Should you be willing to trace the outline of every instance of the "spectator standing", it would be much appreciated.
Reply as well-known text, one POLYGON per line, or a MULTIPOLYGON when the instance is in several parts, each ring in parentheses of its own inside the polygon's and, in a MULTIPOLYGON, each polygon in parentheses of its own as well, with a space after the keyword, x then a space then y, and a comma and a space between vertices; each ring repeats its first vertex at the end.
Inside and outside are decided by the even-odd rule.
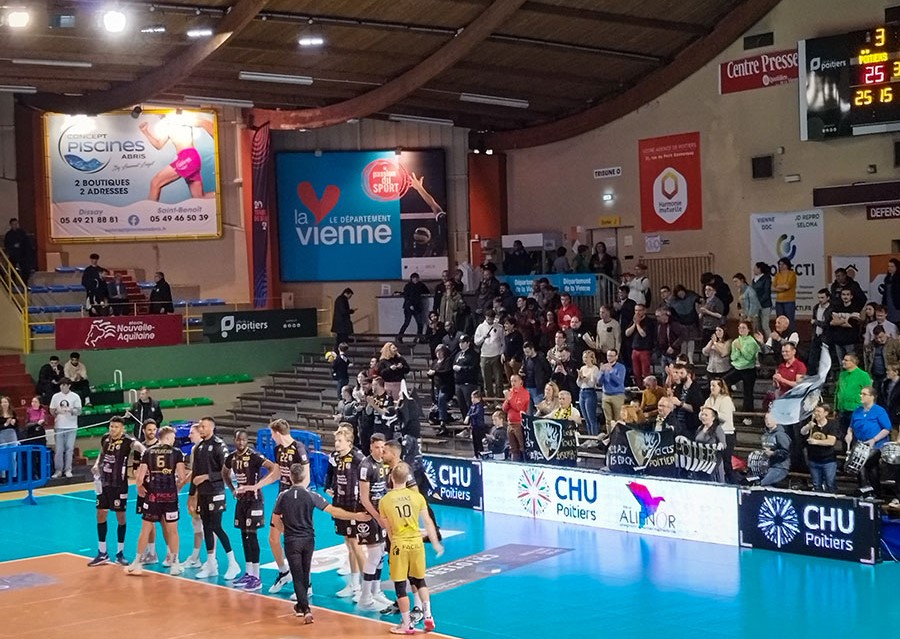
POLYGON ((726 383, 720 379, 712 379, 710 383, 710 396, 703 402, 703 407, 713 409, 716 413, 725 438, 725 446, 722 457, 724 480, 731 485, 739 483, 733 469, 732 460, 736 443, 736 433, 734 423, 734 417, 735 407, 726 383))
POLYGON ((624 365, 618 361, 618 352, 610 348, 606 354, 606 362, 599 367, 600 371, 598 379, 599 385, 602 390, 601 406, 604 415, 607 434, 611 432, 613 425, 618 418, 625 403, 625 385, 626 371, 624 365))
MULTIPOLYGON (((504 342, 501 357, 501 361, 504 367, 504 371, 505 379, 509 379, 514 374, 519 374, 524 358, 523 345, 524 347, 524 340, 516 325, 515 318, 511 316, 507 316, 503 322, 503 336, 504 342)), ((492 395, 492 397, 497 397, 500 395, 492 395)))
POLYGON ((343 387, 349 384, 349 369, 352 364, 348 355, 349 347, 348 343, 341 343, 338 346, 332 366, 331 376, 335 383, 338 397, 340 400, 343 387))
POLYGON ((892 257, 888 262, 887 271, 883 283, 883 291, 881 303, 887 312, 888 320, 896 324, 900 324, 900 272, 900 260, 892 257))
POLYGON ((55 471, 52 478, 60 478, 64 473, 67 478, 72 478, 72 462, 78 425, 78 416, 81 412, 82 402, 78 394, 70 391, 71 381, 67 378, 63 378, 60 382, 60 391, 53 395, 50 404, 50 411, 55 419, 54 429, 55 433, 55 471))
POLYGON ((547 310, 544 314, 543 321, 540 328, 540 350, 547 352, 554 348, 557 333, 559 333, 560 329, 556 318, 556 314, 551 310, 547 310))
POLYGON ((552 273, 559 274, 571 273, 571 267, 567 255, 567 250, 565 246, 559 246, 556 251, 556 257, 552 264, 552 273))
POLYGON ((629 289, 629 298, 635 301, 637 305, 649 306, 651 295, 650 281, 646 275, 647 268, 645 264, 640 263, 635 266, 635 272, 631 280, 627 282, 629 289))
POLYGON ((443 324, 440 320, 439 314, 436 310, 432 310, 428 316, 428 325, 425 332, 425 341, 428 342, 430 355, 433 359, 437 347, 443 343, 443 339, 446 334, 443 324))
POLYGON ((169 314, 174 313, 174 309, 172 293, 170 285, 166 280, 163 272, 156 272, 154 276, 155 284, 149 295, 150 309, 150 314, 169 314))
POLYGON ((523 345, 524 360, 520 373, 523 378, 523 384, 531 398, 533 406, 537 406, 544 398, 544 388, 550 380, 552 373, 551 366, 543 353, 536 349, 535 344, 526 341, 523 345))
POLYGON ((443 270, 441 276, 441 280, 435 287, 432 310, 433 313, 438 313, 440 309, 443 297, 447 290, 447 286, 451 279, 449 270, 443 270))
POLYGON ((59 382, 64 376, 64 371, 58 356, 52 355, 49 359, 48 363, 44 364, 39 371, 38 380, 36 387, 36 393, 41 399, 41 403, 45 405, 49 405, 53 395, 59 391, 59 382))
POLYGON ((454 373, 448 347, 440 344, 436 349, 435 358, 426 374, 432 379, 439 422, 438 434, 443 435, 447 433, 446 427, 451 421, 449 410, 449 402, 454 393, 454 373))
POLYGON ((530 404, 530 396, 523 386, 522 378, 518 375, 512 375, 510 382, 512 387, 504 392, 504 401, 501 408, 507 414, 508 430, 508 437, 510 449, 510 455, 513 461, 524 461, 524 437, 522 421, 523 414, 528 412, 530 404))
POLYGON ((596 357, 593 351, 587 349, 582 356, 583 366, 578 370, 577 383, 579 390, 578 402, 581 413, 586 422, 588 434, 595 436, 599 434, 599 429, 597 419, 597 387, 600 376, 600 370, 596 362, 596 357))
MULTIPOLYGON (((18 419, 12 406, 10 398, 6 396, 0 396, 0 448, 7 446, 12 446, 18 444, 18 419)), ((17 455, 9 455, 10 463, 8 472, 4 472, 0 478, 3 481, 12 481, 15 477, 17 473, 17 455)))
POLYGON ((85 290, 86 298, 86 306, 90 309, 98 305, 107 300, 107 290, 105 278, 109 271, 105 268, 99 265, 100 255, 93 253, 89 255, 90 264, 84 270, 81 283, 85 290))
POLYGON ((582 314, 578 306, 574 303, 569 293, 564 292, 560 294, 561 307, 557 310, 557 323, 561 331, 570 328, 572 318, 577 317, 581 320, 582 314))
POLYGON ((731 350, 730 357, 733 370, 726 375, 725 382, 731 387, 736 381, 740 381, 742 386, 743 402, 742 408, 743 412, 754 412, 754 390, 757 374, 756 368, 758 355, 760 350, 758 342, 751 334, 751 327, 749 321, 743 320, 738 325, 738 335, 731 343, 731 350))
POLYGON ((417 338, 421 338, 425 322, 424 317, 424 301, 423 297, 429 293, 427 285, 420 281, 419 273, 412 273, 403 290, 403 304, 404 320, 397 336, 398 343, 402 343, 403 336, 412 319, 415 319, 417 338))
POLYGON ((772 282, 772 290, 775 294, 775 314, 786 316, 789 321, 789 329, 793 330, 794 326, 796 309, 796 295, 797 277, 789 258, 783 257, 777 261, 777 271, 772 282))
POLYGON ((499 282, 494 274, 495 266, 491 264, 481 268, 481 279, 479 283, 476 296, 477 302, 477 310, 478 314, 482 314, 487 310, 492 308, 494 299, 500 295, 500 287, 499 282))
POLYGON ((892 424, 900 425, 900 364, 888 364, 886 369, 887 375, 878 394, 878 401, 888 412, 889 417, 892 424))
POLYGON ((861 308, 866 304, 866 296, 857 282, 849 276, 847 269, 843 268, 837 268, 834 272, 834 279, 830 286, 832 306, 836 307, 840 306, 842 289, 848 288, 851 292, 853 302, 861 308))
POLYGON ((765 339, 768 339, 770 331, 770 321, 772 310, 772 279, 769 265, 764 262, 758 262, 754 265, 752 286, 760 304, 758 315, 754 318, 750 318, 763 334, 765 339))
POLYGON ((405 377, 410 372, 410 367, 405 359, 399 352, 395 344, 391 342, 386 342, 381 350, 380 357, 376 365, 376 373, 383 379, 385 388, 390 393, 393 398, 398 398, 400 393, 400 386, 405 377))
POLYGON ((860 332, 862 304, 854 301, 853 290, 847 287, 841 290, 838 304, 832 304, 832 310, 829 334, 829 339, 834 349, 836 360, 841 360, 846 353, 856 353, 860 336, 860 332))
POLYGON ((142 387, 139 392, 138 400, 132 404, 130 411, 134 421, 134 437, 139 440, 142 439, 142 427, 145 421, 149 419, 153 420, 158 424, 162 424, 163 420, 163 414, 160 407, 160 403, 151 397, 148 388, 142 387))
POLYGON ((350 308, 350 300, 354 294, 353 290, 349 288, 345 288, 339 296, 334 301, 331 332, 335 334, 335 349, 343 342, 349 343, 350 338, 354 332, 353 322, 351 317, 355 310, 350 308))
POLYGON ((762 448, 769 461, 769 470, 760 482, 760 486, 768 486, 777 484, 787 478, 790 466, 790 452, 791 440, 770 412, 765 417, 765 430, 762 436, 762 448))
POLYGON ((655 311, 656 325, 656 333, 654 343, 655 352, 659 355, 661 365, 665 367, 673 363, 681 353, 682 339, 681 326, 671 321, 671 309, 666 306, 661 306, 655 311))
POLYGON ((504 349, 504 329, 501 327, 494 310, 485 311, 484 319, 477 327, 474 336, 475 345, 480 351, 480 368, 485 393, 487 397, 494 398, 500 397, 504 383, 503 366, 501 360, 504 349))
POLYGON ((864 345, 869 344, 873 339, 873 332, 876 327, 881 327, 890 338, 894 338, 898 337, 898 328, 896 324, 887 319, 887 311, 884 306, 876 304, 874 308, 875 320, 868 323, 865 328, 865 333, 863 341, 864 345))
POLYGON ((596 328, 596 335, 592 338, 589 334, 585 334, 584 339, 587 345, 592 349, 601 353, 605 353, 609 350, 614 350, 619 353, 623 331, 622 331, 618 321, 612 318, 611 309, 605 305, 599 309, 599 317, 596 328))
POLYGON ((674 383, 669 397, 674 408, 676 427, 676 435, 683 435, 693 440, 699 424, 699 411, 704 401, 700 387, 694 380, 691 370, 685 364, 675 364, 672 368, 674 383))
MULTIPOLYGON (((694 441, 701 444, 712 445, 716 447, 721 454, 726 448, 726 436, 720 422, 720 419, 716 410, 709 406, 704 405, 700 410, 698 419, 699 425, 694 436, 694 441)), ((725 481, 724 464, 722 457, 720 456, 715 468, 710 477, 712 481, 721 483, 725 481)), ((696 476, 698 473, 691 473, 696 476)))
POLYGON ((643 388, 643 377, 652 374, 652 356, 656 332, 655 320, 646 315, 646 307, 642 304, 636 304, 632 323, 625 329, 625 339, 630 342, 631 352, 632 372, 638 387, 643 388))
POLYGON ((701 283, 704 289, 708 285, 714 288, 716 297, 720 300, 723 306, 723 316, 727 317, 730 311, 731 304, 734 300, 730 287, 724 281, 722 277, 718 274, 708 272, 701 275, 701 283))
POLYGON ((540 323, 539 312, 534 299, 520 296, 516 300, 516 306, 515 317, 517 326, 525 341, 536 342, 540 332, 540 323))
POLYGON ((465 305, 461 292, 460 285, 454 281, 447 282, 445 294, 442 297, 439 312, 439 317, 442 322, 453 322, 455 326, 460 326, 458 322, 460 316, 465 305))
POLYGON ((569 328, 563 331, 566 338, 566 343, 572 355, 573 362, 582 362, 582 355, 588 348, 585 338, 587 332, 583 325, 580 317, 576 316, 571 319, 569 328))
POLYGON ((876 327, 873 341, 864 347, 864 367, 869 373, 873 380, 873 384, 876 389, 880 389, 887 375, 887 368, 889 351, 888 348, 889 339, 887 334, 882 327, 876 327))
POLYGON ((836 479, 837 463, 835 448, 837 440, 838 429, 834 421, 829 419, 830 405, 820 404, 813 410, 812 419, 800 429, 800 434, 804 439, 811 482, 814 491, 832 493, 837 493, 836 479))
POLYGON ((818 291, 817 296, 817 303, 813 309, 811 322, 813 327, 811 344, 808 358, 809 368, 815 375, 818 370, 822 347, 826 344, 826 338, 828 334, 831 318, 830 296, 828 290, 824 288, 818 291))
POLYGON ((487 433, 485 422, 485 408, 480 391, 476 390, 470 395, 471 403, 468 412, 463 422, 471 428, 471 433, 474 457, 479 459, 483 450, 483 440, 487 433))
POLYGON ((459 350, 454 357, 452 368, 454 372, 454 379, 457 402, 461 415, 468 414, 470 403, 471 393, 478 388, 478 366, 477 357, 471 346, 471 338, 467 335, 462 335, 459 340, 459 350))
POLYGON ((740 312, 740 317, 743 319, 755 320, 759 318, 761 309, 760 302, 753 287, 749 285, 745 275, 739 272, 735 274, 732 281, 738 293, 738 305, 740 312))
POLYGON ((576 383, 577 375, 577 364, 571 358, 571 353, 567 346, 562 346, 555 357, 549 360, 552 366, 551 380, 562 390, 566 390, 573 394, 578 394, 578 388, 576 383))
POLYGON ((718 326, 708 342, 702 349, 703 355, 707 357, 707 371, 711 379, 721 378, 727 375, 732 368, 731 359, 731 355, 732 345, 724 326, 718 326))
POLYGON ((589 262, 589 254, 590 248, 586 245, 579 245, 577 248, 576 255, 572 263, 573 272, 578 273, 590 273, 589 262))
POLYGON ((843 443, 851 423, 851 417, 853 413, 861 404, 860 394, 864 388, 872 385, 872 380, 869 374, 858 366, 859 362, 858 356, 853 353, 846 353, 841 360, 842 370, 838 376, 837 384, 835 392, 835 409, 838 415, 839 439, 843 443))
POLYGON ((875 403, 875 389, 870 385, 863 388, 860 392, 860 405, 852 412, 850 426, 845 439, 849 449, 853 443, 861 442, 870 445, 869 455, 859 473, 860 489, 864 494, 872 490, 877 497, 881 497, 880 465, 881 449, 888 442, 892 427, 886 410, 875 403))
POLYGON ((114 315, 119 316, 128 314, 129 315, 133 314, 128 307, 128 294, 127 289, 122 279, 121 274, 117 273, 113 276, 113 281, 108 284, 108 297, 114 315))
POLYGON ((71 389, 78 394, 79 394, 86 404, 90 404, 90 385, 88 379, 88 374, 85 366, 80 359, 80 353, 76 352, 72 352, 67 363, 64 366, 64 376, 70 380, 71 389))
POLYGON ((714 332, 716 327, 725 324, 726 317, 725 306, 723 302, 717 295, 715 287, 711 284, 707 284, 704 289, 705 299, 698 307, 698 313, 700 317, 701 329, 701 341, 704 343, 708 341, 714 332))
POLYGON ((26 283, 30 275, 33 263, 31 242, 26 232, 20 228, 17 217, 9 220, 9 228, 4 237, 4 249, 10 262, 26 283))
POLYGON ((672 296, 667 303, 673 314, 672 318, 675 323, 681 326, 683 344, 682 351, 686 356, 689 362, 693 363, 695 346, 696 341, 701 339, 700 321, 697 309, 700 298, 696 293, 687 289, 680 284, 674 287, 672 296))
POLYGON ((591 271, 597 273, 604 275, 610 278, 614 278, 615 268, 615 258, 607 252, 607 248, 605 242, 597 242, 595 246, 588 265, 591 271))
POLYGON ((521 240, 515 240, 513 244, 513 248, 506 256, 504 263, 504 272, 508 275, 526 275, 531 273, 532 267, 531 257, 525 249, 521 240))

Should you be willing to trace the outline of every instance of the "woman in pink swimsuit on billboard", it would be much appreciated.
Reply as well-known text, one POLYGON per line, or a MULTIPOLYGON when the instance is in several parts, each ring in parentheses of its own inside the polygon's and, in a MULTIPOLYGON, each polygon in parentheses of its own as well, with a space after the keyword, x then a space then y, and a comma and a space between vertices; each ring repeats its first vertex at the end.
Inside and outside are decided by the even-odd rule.
POLYGON ((210 136, 214 137, 212 120, 200 116, 187 120, 184 115, 176 116, 176 121, 168 120, 164 114, 155 125, 145 121, 140 123, 139 128, 148 141, 159 151, 171 141, 177 152, 176 159, 157 173, 152 179, 148 199, 154 201, 159 201, 162 188, 181 178, 187 181, 192 198, 210 198, 215 196, 215 192, 204 193, 201 173, 202 169, 201 157, 195 146, 194 137, 194 128, 199 127, 206 131, 210 136))

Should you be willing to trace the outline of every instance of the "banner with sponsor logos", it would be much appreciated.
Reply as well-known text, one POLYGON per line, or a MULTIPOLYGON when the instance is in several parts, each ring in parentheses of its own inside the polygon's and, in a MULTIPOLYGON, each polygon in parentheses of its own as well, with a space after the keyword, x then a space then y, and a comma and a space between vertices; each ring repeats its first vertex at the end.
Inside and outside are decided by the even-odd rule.
POLYGON ((279 310, 203 313, 203 334, 212 342, 227 342, 306 337, 315 337, 317 333, 317 311, 313 308, 279 310))
POLYGON ((437 279, 448 266, 445 161, 443 149, 405 152, 398 154, 394 151, 281 153, 276 156, 276 173, 281 271, 283 281, 349 281, 403 279, 415 271, 424 279, 437 279))
POLYGON ((427 455, 423 459, 424 470, 432 488, 428 496, 443 505, 450 505, 482 510, 483 504, 483 487, 481 461, 462 458, 427 455))
POLYGON ((116 316, 97 318, 66 318, 56 319, 54 332, 56 348, 66 350, 129 348, 149 346, 167 346, 181 344, 183 335, 183 317, 178 314, 162 314, 163 315, 116 316))
POLYGON ((744 547, 769 549, 784 552, 873 564, 880 561, 880 513, 875 504, 850 497, 783 490, 781 489, 742 489, 740 496, 740 544, 744 547))
POLYGON ((641 231, 647 233, 702 229, 702 197, 700 147, 700 132, 691 133, 639 140, 639 170, 641 221, 641 231))
POLYGON ((483 461, 484 485, 488 487, 484 496, 484 511, 658 536, 738 546, 737 488, 725 485, 607 474, 583 470, 502 462, 483 461))
POLYGON ((523 415, 522 420, 524 440, 524 455, 526 461, 533 463, 549 464, 574 467, 577 462, 577 424, 570 420, 555 419, 538 417, 531 415, 523 415))
POLYGON ((887 273, 888 266, 890 259, 900 259, 900 254, 881 254, 868 256, 830 256, 829 279, 835 269, 842 267, 848 270, 852 268, 855 273, 849 273, 861 287, 869 300, 880 304, 883 300, 884 288, 884 280, 887 273))
POLYGON ((720 94, 725 94, 784 84, 796 80, 799 74, 797 49, 759 54, 755 56, 730 61, 720 64, 719 82, 720 94))
POLYGON ((592 296, 597 294, 597 276, 593 274, 536 274, 534 275, 499 275, 498 279, 509 284, 510 288, 514 295, 527 297, 532 294, 534 282, 543 278, 547 279, 552 286, 573 296, 592 296))
POLYGON ((655 431, 619 425, 612 430, 607 456, 608 469, 614 473, 674 477, 676 473, 675 436, 672 430, 655 431))
POLYGON ((57 242, 216 238, 221 235, 218 190, 217 118, 214 112, 185 109, 147 109, 137 114, 128 111, 94 116, 50 114, 44 116, 46 138, 52 239, 57 242))
POLYGON ((762 261, 770 265, 774 276, 779 259, 786 258, 790 260, 797 275, 796 312, 809 317, 816 302, 816 292, 826 284, 824 257, 824 213, 819 209, 786 213, 751 214, 750 218, 751 264, 762 261))

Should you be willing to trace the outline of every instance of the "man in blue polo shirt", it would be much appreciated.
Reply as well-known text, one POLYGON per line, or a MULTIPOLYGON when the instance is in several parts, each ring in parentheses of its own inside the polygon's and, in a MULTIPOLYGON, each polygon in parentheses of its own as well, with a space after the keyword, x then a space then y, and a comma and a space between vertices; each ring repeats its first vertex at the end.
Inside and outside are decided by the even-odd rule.
POLYGON ((865 495, 874 491, 876 496, 880 496, 880 475, 879 470, 881 449, 889 440, 891 429, 890 419, 885 409, 875 403, 876 397, 875 389, 871 386, 865 386, 860 393, 861 405, 853 411, 847 435, 848 450, 852 450, 849 445, 860 442, 867 444, 871 447, 867 458, 859 474, 860 491, 865 495))
POLYGON ((625 387, 626 369, 624 365, 618 361, 619 352, 614 349, 609 349, 606 354, 607 361, 600 366, 600 373, 598 384, 602 390, 602 410, 605 419, 607 434, 611 432, 613 424, 619 419, 622 407, 625 403, 625 387))

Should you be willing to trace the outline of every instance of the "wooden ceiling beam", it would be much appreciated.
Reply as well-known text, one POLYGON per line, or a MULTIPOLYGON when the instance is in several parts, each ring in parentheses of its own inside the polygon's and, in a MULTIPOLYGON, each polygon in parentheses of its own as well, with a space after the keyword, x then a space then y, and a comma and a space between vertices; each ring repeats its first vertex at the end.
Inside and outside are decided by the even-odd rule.
POLYGON ((410 70, 391 80, 387 83, 355 98, 317 109, 306 109, 289 112, 281 111, 253 110, 251 122, 261 124, 267 122, 274 128, 320 128, 344 122, 349 119, 365 117, 396 104, 429 82, 461 60, 519 9, 526 0, 494 0, 473 22, 458 32, 456 36, 410 70))
POLYGON ((710 32, 710 28, 702 24, 689 23, 653 18, 642 17, 602 11, 547 4, 534 1, 528 1, 522 6, 522 10, 549 16, 568 18, 629 26, 644 29, 651 29, 684 33, 696 35, 705 35, 710 32))
POLYGON ((234 4, 218 25, 218 30, 213 36, 189 46, 172 59, 132 82, 115 86, 106 91, 89 93, 79 97, 45 93, 22 97, 22 103, 39 110, 72 113, 96 114, 127 107, 151 98, 188 77, 205 60, 235 37, 246 25, 250 24, 259 12, 268 4, 268 0, 241 0, 234 4))
POLYGON ((537 126, 489 134, 484 139, 487 146, 496 150, 533 147, 565 140, 598 128, 624 116, 655 99, 676 86, 713 59, 779 4, 780 0, 747 0, 725 15, 708 35, 697 40, 688 46, 669 64, 648 74, 634 86, 617 96, 575 115, 537 126))

